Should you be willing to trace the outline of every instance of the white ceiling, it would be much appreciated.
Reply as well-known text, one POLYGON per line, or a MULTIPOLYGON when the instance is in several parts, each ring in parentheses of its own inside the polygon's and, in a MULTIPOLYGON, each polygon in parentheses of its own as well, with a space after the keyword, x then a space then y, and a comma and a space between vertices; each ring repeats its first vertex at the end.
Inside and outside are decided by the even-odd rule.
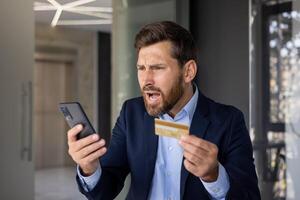
MULTIPOLYGON (((37 11, 36 9, 35 14, 35 18, 36 22, 41 23, 52 25, 51 24, 56 12, 56 10, 47 10, 37 11)), ((74 28, 88 30, 96 31, 111 32, 111 24, 100 24, 102 25, 96 24, 98 25, 56 25, 59 26, 74 28)), ((59 18, 59 20, 98 20, 101 18, 97 17, 84 15, 82 14, 74 13, 63 10, 59 18)), ((95 0, 95 1, 88 3, 80 5, 82 8, 82 6, 91 7, 110 7, 111 9, 112 4, 112 0, 95 0)), ((68 3, 78 1, 76 0, 56 0, 59 4, 63 5, 68 3)), ((44 3, 50 4, 48 0, 35 0, 35 2, 44 3)), ((106 15, 109 14, 113 14, 111 13, 105 13, 106 15)))

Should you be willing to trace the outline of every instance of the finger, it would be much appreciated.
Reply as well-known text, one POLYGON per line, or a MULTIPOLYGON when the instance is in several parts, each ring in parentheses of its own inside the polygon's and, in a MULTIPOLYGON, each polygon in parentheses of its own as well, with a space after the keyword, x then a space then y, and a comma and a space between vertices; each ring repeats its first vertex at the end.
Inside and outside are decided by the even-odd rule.
POLYGON ((104 147, 100 149, 95 151, 96 152, 94 152, 90 154, 86 157, 83 159, 81 160, 86 163, 90 163, 96 160, 97 159, 98 159, 106 153, 107 149, 108 148, 104 147))
POLYGON ((192 144, 180 141, 179 143, 182 147, 184 150, 185 151, 189 152, 190 153, 200 157, 204 157, 207 156, 208 152, 207 150, 199 147, 192 144))
POLYGON ((191 144, 197 147, 199 147, 203 149, 208 151, 211 147, 211 143, 207 141, 197 137, 193 135, 185 135, 180 138, 180 141, 191 144))
POLYGON ((186 159, 184 161, 184 165, 187 171, 188 171, 196 176, 198 176, 197 173, 197 167, 192 163, 186 159))
POLYGON ((72 151, 77 152, 81 150, 81 149, 90 145, 95 142, 97 142, 100 138, 99 134, 95 133, 95 134, 90 135, 77 141, 70 144, 69 145, 72 149, 72 151))
POLYGON ((101 139, 100 141, 93 143, 90 145, 89 145, 81 150, 80 155, 81 153, 80 157, 83 158, 87 156, 93 152, 95 152, 95 151, 100 149, 104 147, 105 143, 104 139, 101 139))
POLYGON ((68 140, 68 142, 74 142, 78 139, 77 138, 76 136, 82 131, 83 127, 81 124, 79 124, 73 127, 73 128, 69 130, 67 134, 68 140))
POLYGON ((187 146, 187 145, 195 147, 193 148, 202 149, 204 151, 209 151, 209 150, 208 146, 204 143, 205 144, 201 144, 204 142, 202 142, 203 140, 199 138, 187 136, 186 138, 186 136, 182 136, 179 141, 180 144, 183 148, 184 144, 186 148, 187 146))
POLYGON ((79 150, 99 140, 100 138, 99 134, 95 133, 93 134, 83 138, 76 141, 76 145, 79 150))
POLYGON ((197 166, 203 163, 204 159, 201 159, 203 158, 197 156, 194 154, 192 154, 186 151, 184 151, 183 155, 185 158, 187 160, 196 166, 197 166))

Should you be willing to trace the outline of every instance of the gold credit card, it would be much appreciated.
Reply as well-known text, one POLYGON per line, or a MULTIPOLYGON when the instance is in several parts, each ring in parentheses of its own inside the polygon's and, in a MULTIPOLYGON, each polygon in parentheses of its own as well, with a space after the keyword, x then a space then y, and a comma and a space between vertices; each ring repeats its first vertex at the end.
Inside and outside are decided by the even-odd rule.
POLYGON ((189 126, 183 124, 172 122, 167 121, 155 118, 155 134, 157 135, 171 137, 179 139, 182 135, 188 135, 189 133, 189 126))

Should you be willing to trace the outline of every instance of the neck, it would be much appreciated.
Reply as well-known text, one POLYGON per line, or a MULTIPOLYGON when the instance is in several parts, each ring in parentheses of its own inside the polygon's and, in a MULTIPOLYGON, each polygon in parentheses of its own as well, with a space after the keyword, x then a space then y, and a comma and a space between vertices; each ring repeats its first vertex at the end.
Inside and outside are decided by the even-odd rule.
POLYGON ((186 88, 185 87, 184 92, 182 96, 179 100, 174 106, 168 113, 173 119, 179 111, 187 104, 192 97, 193 95, 193 86, 191 82, 190 84, 188 84, 186 88))

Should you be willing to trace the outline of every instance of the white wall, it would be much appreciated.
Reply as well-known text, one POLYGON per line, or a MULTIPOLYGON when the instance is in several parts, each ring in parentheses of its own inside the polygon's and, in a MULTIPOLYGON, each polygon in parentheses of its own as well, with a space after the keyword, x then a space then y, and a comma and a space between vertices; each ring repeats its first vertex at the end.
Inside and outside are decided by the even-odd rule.
POLYGON ((34 39, 34 31, 33 0, 22 1, 16 0, 0 0, 0 25, 1 29, 0 34, 0 128, 0 156, 1 160, 0 175, 1 179, 0 190, 0 199, 17 199, 32 200, 34 191, 33 180, 33 168, 31 140, 32 132, 32 118, 31 113, 32 109, 31 92, 32 73, 33 63, 34 39))

